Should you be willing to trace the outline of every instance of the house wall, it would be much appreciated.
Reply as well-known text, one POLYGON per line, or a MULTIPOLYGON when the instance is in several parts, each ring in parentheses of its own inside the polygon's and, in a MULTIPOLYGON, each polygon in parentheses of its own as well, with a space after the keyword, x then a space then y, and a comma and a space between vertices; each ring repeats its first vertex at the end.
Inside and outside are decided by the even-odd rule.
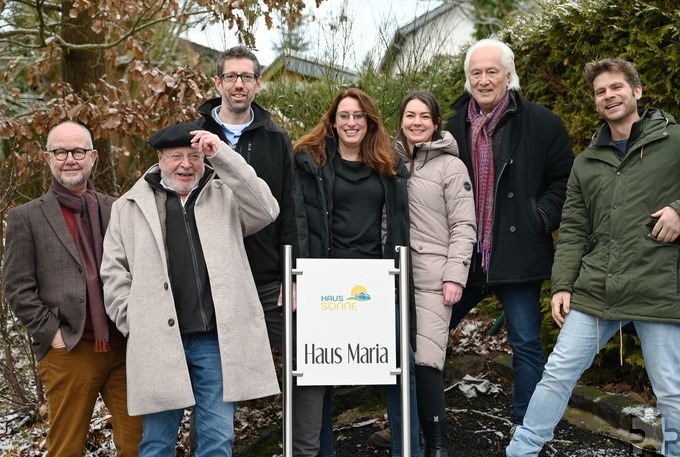
POLYGON ((451 8, 449 11, 431 20, 410 34, 405 37, 405 41, 389 72, 394 75, 425 66, 431 62, 436 55, 452 55, 458 53, 461 47, 472 39, 474 29, 472 21, 468 19, 463 11, 459 8, 451 8))

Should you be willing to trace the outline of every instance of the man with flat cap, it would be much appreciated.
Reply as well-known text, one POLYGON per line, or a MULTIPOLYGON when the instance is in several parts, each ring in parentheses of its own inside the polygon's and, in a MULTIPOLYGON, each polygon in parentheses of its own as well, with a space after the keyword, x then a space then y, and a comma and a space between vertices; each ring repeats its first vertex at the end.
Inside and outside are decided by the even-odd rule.
POLYGON ((128 408, 131 415, 143 415, 143 435, 139 451, 141 457, 174 455, 178 431, 185 408, 193 406, 197 446, 195 456, 230 456, 234 437, 234 414, 237 401, 277 394, 279 390, 263 315, 243 244, 243 237, 258 231, 276 219, 280 208, 268 187, 242 157, 213 134, 179 122, 156 133, 147 142, 158 151, 158 163, 152 166, 136 184, 113 205, 110 224, 105 237, 101 272, 104 283, 104 297, 107 313, 127 339, 128 408))

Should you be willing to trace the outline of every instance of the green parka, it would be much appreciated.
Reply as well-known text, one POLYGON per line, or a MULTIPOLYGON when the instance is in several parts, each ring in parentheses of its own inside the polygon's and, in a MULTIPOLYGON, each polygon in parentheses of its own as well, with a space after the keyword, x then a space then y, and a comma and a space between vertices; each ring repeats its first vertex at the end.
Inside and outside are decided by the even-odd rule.
POLYGON ((650 215, 665 206, 670 206, 680 213, 680 127, 672 116, 659 110, 650 109, 640 111, 641 119, 633 125, 626 155, 621 154, 612 141, 609 127, 605 123, 594 136, 590 145, 576 158, 569 180, 552 275, 552 292, 567 291, 572 292, 571 303, 573 309, 605 319, 618 321, 635 320, 680 323, 680 244, 658 242, 650 233, 654 222, 650 215))

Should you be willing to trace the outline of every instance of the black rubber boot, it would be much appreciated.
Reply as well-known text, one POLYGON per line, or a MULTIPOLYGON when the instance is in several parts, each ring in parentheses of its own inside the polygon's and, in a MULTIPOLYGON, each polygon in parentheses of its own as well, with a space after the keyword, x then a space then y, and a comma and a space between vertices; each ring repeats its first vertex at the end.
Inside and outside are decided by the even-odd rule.
POLYGON ((422 456, 427 457, 428 455, 428 445, 426 437, 424 428, 424 424, 420 423, 419 440, 419 444, 422 456))
POLYGON ((448 439, 445 420, 435 418, 425 421, 425 434, 427 454, 423 453, 428 457, 450 457, 448 439))

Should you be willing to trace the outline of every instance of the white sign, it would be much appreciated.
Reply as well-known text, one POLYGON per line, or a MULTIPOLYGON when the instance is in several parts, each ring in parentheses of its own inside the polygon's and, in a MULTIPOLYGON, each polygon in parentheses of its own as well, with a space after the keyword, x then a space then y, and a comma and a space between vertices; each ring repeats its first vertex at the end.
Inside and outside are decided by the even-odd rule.
POLYGON ((303 373, 297 380, 298 385, 343 385, 396 384, 396 377, 389 372, 396 368, 397 360, 395 329, 396 300, 395 276, 389 273, 394 267, 394 261, 374 259, 297 259, 297 269, 303 273, 297 276, 297 342, 296 371, 303 373))

